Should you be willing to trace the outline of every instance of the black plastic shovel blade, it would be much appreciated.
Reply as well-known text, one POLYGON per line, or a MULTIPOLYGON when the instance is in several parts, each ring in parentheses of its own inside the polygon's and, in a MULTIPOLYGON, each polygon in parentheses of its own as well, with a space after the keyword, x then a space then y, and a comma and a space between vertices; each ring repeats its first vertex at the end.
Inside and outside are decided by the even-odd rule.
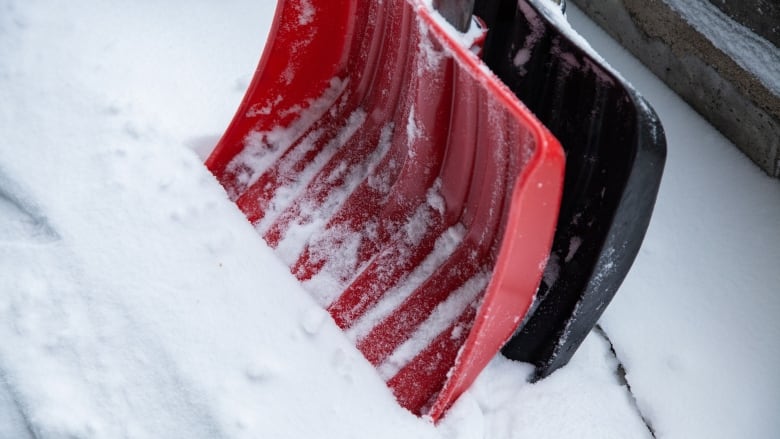
POLYGON ((655 112, 639 94, 586 49, 574 42, 540 3, 548 0, 476 0, 475 14, 484 20, 489 30, 483 53, 484 61, 516 94, 562 143, 567 156, 563 199, 552 252, 533 312, 503 349, 503 354, 512 359, 532 363, 536 366, 536 378, 544 377, 566 364, 597 321, 625 278, 638 252, 651 217, 665 162, 666 143, 663 129, 655 112))

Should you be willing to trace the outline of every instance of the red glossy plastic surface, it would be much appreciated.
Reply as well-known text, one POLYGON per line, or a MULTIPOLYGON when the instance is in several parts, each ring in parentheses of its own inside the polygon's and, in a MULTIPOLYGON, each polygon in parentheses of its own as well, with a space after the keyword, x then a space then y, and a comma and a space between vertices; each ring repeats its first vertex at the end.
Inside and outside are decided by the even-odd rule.
POLYGON ((550 249, 561 196, 564 160, 560 145, 501 82, 488 72, 468 48, 453 40, 422 0, 280 0, 267 47, 244 101, 207 164, 258 231, 377 368, 401 404, 415 413, 438 419, 475 378, 515 330, 532 303, 550 249))

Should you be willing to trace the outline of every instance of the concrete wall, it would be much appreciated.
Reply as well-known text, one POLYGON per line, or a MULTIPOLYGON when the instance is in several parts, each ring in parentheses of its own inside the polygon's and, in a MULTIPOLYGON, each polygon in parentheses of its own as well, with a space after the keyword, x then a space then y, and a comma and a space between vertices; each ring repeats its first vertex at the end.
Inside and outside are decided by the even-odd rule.
MULTIPOLYGON (((780 97, 771 91, 751 72, 747 71, 695 29, 675 11, 661 0, 571 0, 638 58, 770 175, 780 179, 780 97)), ((730 1, 710 0, 730 9, 733 15, 744 14, 755 19, 756 9, 751 10, 748 3, 772 3, 771 13, 777 13, 776 0, 756 0, 730 1)), ((769 26, 770 35, 778 30, 769 26)), ((780 56, 780 51, 769 55, 780 56)))

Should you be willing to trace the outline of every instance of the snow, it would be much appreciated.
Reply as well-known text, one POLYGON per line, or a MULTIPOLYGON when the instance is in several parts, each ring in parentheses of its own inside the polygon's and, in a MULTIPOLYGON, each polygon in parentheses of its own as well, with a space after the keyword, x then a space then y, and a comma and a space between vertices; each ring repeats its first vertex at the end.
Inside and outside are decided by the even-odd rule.
POLYGON ((369 310, 351 327, 346 331, 347 335, 351 340, 356 341, 368 335, 372 328, 392 313, 396 309, 427 279, 434 273, 436 269, 444 263, 462 241, 466 231, 462 224, 458 223, 447 230, 436 240, 433 251, 416 267, 402 283, 386 293, 373 308, 369 310))
POLYGON ((780 429, 780 375, 776 372, 780 357, 780 272, 777 265, 780 258, 780 185, 757 168, 730 143, 606 35, 593 27, 586 27, 586 19, 573 7, 569 18, 604 56, 639 88, 660 115, 669 143, 669 154, 655 214, 639 257, 601 323, 612 339, 642 411, 646 413, 659 438, 692 438, 775 437, 780 429))
POLYGON ((518 3, 519 8, 529 25, 530 33, 524 42, 523 47, 518 49, 517 53, 513 59, 514 64, 524 76, 527 72, 524 66, 531 58, 531 52, 545 32, 546 26, 541 20, 533 18, 537 15, 528 3, 518 3))
MULTIPOLYGON (((625 370, 635 401, 620 378, 620 368, 603 334, 594 331, 568 366, 538 384, 527 383, 530 367, 497 357, 437 427, 401 409, 376 371, 286 269, 203 166, 202 159, 230 120, 253 72, 273 16, 275 1, 167 2, 0 0, 0 265, 0 438, 156 438, 160 437, 389 438, 646 438, 650 436, 637 407, 661 438, 773 437, 780 429, 779 336, 780 184, 764 175, 719 134, 570 5, 570 18, 594 48, 639 89, 660 113, 669 138, 669 158, 655 216, 639 259, 601 323, 625 370)), ((451 230, 449 239, 458 240, 463 231, 451 230)))
POLYGON ((629 395, 623 387, 615 385, 617 365, 606 341, 599 336, 590 335, 570 364, 550 378, 533 385, 526 383, 526 377, 531 371, 530 367, 522 368, 503 357, 497 358, 480 378, 469 395, 475 401, 462 400, 453 412, 455 417, 468 410, 469 421, 483 423, 483 437, 488 438, 576 438, 591 439, 626 438, 647 439, 651 437, 641 419, 635 414, 629 395), (539 411, 540 405, 545 407, 544 414, 539 411))
MULTIPOLYGON (((321 97, 311 102, 306 110, 296 109, 298 118, 289 127, 277 127, 269 131, 252 131, 244 141, 244 148, 228 165, 228 170, 236 175, 236 187, 231 188, 229 195, 233 199, 259 179, 262 173, 281 157, 285 150, 281 145, 289 145, 295 139, 299 138, 312 123, 322 117, 325 113, 342 95, 347 83, 334 77, 321 97)), ((258 109, 256 104, 247 112, 247 117, 252 117, 258 114, 270 114, 282 98, 277 98, 276 102, 258 109)), ((304 141, 298 149, 306 149, 311 148, 319 132, 314 132, 304 141)), ((200 156, 204 161, 210 152, 210 149, 200 156)), ((296 151, 296 158, 307 151, 296 151)), ((361 114, 356 116, 361 119, 366 116, 361 114)))
MULTIPOLYGON (((436 307, 410 338, 395 350, 378 368, 379 373, 387 381, 394 376, 406 365, 432 343, 436 336, 452 325, 468 306, 472 306, 488 284, 489 277, 485 272, 471 278, 461 287, 456 290, 444 301, 440 303, 436 307)), ((457 338, 462 329, 457 325, 453 331, 452 337, 457 338)))

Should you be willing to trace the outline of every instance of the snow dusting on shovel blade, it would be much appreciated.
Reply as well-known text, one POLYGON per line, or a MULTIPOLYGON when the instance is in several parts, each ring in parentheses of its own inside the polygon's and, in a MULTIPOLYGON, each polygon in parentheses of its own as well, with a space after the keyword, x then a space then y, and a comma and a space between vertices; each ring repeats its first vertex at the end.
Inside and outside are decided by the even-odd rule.
POLYGON ((495 77, 488 72, 464 42, 473 41, 480 32, 457 33, 421 0, 373 2, 286 0, 278 5, 276 23, 255 77, 233 122, 206 163, 277 255, 379 371, 400 402, 412 412, 437 419, 469 385, 515 329, 532 302, 549 250, 560 198, 563 161, 560 145, 495 77))

